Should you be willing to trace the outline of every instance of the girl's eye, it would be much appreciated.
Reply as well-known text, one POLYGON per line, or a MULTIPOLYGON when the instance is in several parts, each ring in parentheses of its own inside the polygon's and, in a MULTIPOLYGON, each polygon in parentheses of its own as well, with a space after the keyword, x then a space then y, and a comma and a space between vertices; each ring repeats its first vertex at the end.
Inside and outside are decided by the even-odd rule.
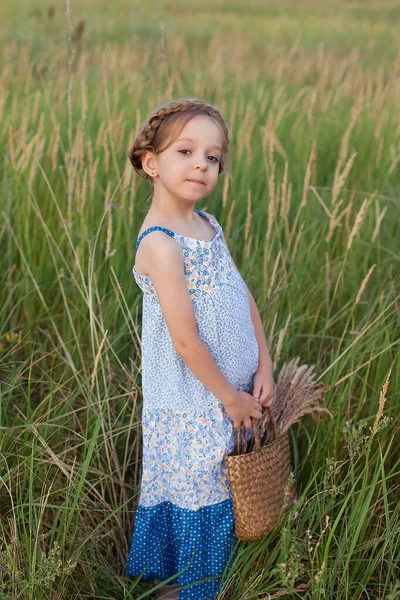
MULTIPOLYGON (((182 150, 177 151, 179 152, 190 152, 190 151, 186 149, 182 149, 182 150)), ((217 157, 213 156, 210 157, 214 159, 215 159, 216 162, 219 162, 219 159, 217 157)))

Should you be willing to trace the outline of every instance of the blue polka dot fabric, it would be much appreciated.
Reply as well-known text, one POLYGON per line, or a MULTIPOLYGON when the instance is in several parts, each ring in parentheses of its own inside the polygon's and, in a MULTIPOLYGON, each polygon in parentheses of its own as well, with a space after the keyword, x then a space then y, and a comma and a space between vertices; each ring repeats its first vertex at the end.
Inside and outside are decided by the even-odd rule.
POLYGON ((181 587, 189 584, 188 588, 180 591, 180 598, 187 600, 214 599, 218 593, 222 577, 215 577, 222 574, 225 568, 234 558, 238 540, 234 534, 234 523, 232 501, 229 499, 221 503, 203 507, 197 511, 180 508, 170 502, 164 502, 154 507, 138 506, 135 519, 135 534, 133 538, 127 562, 127 575, 140 577, 144 580, 160 579, 165 580, 174 574, 179 573, 177 580, 181 587), (212 578, 207 581, 201 582, 204 578, 212 578))
MULTIPOLYGON (((164 580, 176 576, 172 582, 181 586, 179 600, 215 600, 222 583, 222 574, 235 554, 239 542, 234 533, 234 514, 225 456, 233 449, 236 439, 232 420, 219 400, 192 372, 176 351, 162 313, 156 290, 149 276, 140 273, 133 267, 134 278, 143 293, 141 345, 143 405, 142 412, 142 474, 139 499, 134 521, 134 529, 126 566, 127 575, 145 580, 164 580)), ((203 211, 196 211, 210 223, 215 232, 213 239, 208 240, 186 237, 156 225, 143 231, 136 244, 137 252, 142 239, 153 231, 164 231, 180 245, 184 259, 184 273, 196 320, 198 335, 208 349, 220 370, 237 390, 251 391, 259 359, 259 350, 251 317, 250 300, 246 284, 235 268, 220 225, 213 216, 203 211)), ((253 435, 249 429, 248 440, 253 435)))

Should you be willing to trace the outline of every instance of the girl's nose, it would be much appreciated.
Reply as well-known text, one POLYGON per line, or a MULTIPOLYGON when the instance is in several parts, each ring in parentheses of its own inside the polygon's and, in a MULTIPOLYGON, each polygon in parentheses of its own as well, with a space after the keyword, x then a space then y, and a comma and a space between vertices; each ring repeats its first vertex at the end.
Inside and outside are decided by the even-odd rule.
POLYGON ((205 158, 199 157, 195 163, 195 168, 201 168, 203 169, 207 167, 207 162, 205 158))

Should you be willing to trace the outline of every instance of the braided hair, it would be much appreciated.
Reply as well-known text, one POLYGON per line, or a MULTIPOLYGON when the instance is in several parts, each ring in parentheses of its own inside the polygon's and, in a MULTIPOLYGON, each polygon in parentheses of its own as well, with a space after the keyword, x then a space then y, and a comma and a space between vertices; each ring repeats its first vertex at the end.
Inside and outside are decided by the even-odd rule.
POLYGON ((221 156, 219 164, 219 174, 223 171, 227 160, 229 145, 229 137, 227 125, 219 110, 213 106, 201 100, 188 98, 176 100, 160 106, 150 113, 135 138, 132 146, 128 152, 129 159, 134 169, 139 176, 152 182, 152 177, 145 172, 142 165, 142 156, 147 151, 151 151, 156 155, 165 150, 180 133, 188 122, 196 116, 204 114, 212 118, 222 128, 223 138, 221 156))

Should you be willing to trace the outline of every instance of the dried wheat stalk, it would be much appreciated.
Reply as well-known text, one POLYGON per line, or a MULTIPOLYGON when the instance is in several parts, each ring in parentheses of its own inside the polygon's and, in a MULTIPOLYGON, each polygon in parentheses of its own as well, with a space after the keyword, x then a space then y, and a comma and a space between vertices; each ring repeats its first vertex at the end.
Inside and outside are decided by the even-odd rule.
MULTIPOLYGON (((299 357, 284 363, 277 379, 275 397, 272 407, 272 412, 277 424, 278 435, 284 434, 294 423, 299 421, 306 414, 313 414, 324 412, 332 416, 331 412, 320 405, 320 401, 328 386, 321 384, 317 384, 314 380, 314 365, 304 365, 298 366, 299 357)), ((268 411, 265 411, 260 421, 260 435, 263 445, 268 442, 273 441, 272 428, 268 411)))

